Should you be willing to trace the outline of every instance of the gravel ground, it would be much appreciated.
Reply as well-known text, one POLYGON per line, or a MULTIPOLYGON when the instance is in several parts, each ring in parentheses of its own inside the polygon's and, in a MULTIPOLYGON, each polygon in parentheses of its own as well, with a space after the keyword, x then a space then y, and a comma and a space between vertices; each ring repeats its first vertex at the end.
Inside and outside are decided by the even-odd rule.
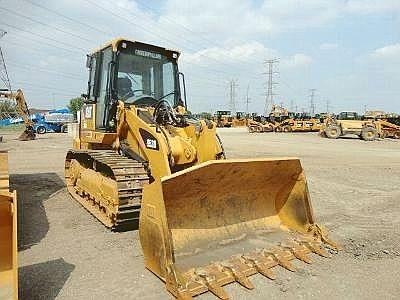
MULTIPOLYGON (((258 275, 250 277, 257 289, 249 291, 234 283, 225 287, 233 299, 322 299, 400 299, 400 188, 400 141, 388 140, 368 142, 350 138, 336 140, 322 139, 316 133, 283 134, 267 133, 250 135, 242 128, 219 130, 229 158, 292 156, 300 157, 307 176, 315 215, 318 221, 328 228, 332 237, 341 243, 343 250, 329 260, 312 255, 313 265, 297 264, 298 272, 293 273, 280 269, 275 270, 279 279, 272 281, 258 275)), ((112 233, 107 230, 73 200, 66 191, 63 176, 64 155, 71 144, 70 138, 62 134, 45 134, 30 142, 15 141, 17 134, 6 132, 0 148, 9 149, 11 184, 18 192, 19 232, 19 271, 20 299, 171 299, 160 280, 144 268, 141 250, 137 232, 112 233)), ((200 295, 197 299, 214 299, 213 294, 200 295)))

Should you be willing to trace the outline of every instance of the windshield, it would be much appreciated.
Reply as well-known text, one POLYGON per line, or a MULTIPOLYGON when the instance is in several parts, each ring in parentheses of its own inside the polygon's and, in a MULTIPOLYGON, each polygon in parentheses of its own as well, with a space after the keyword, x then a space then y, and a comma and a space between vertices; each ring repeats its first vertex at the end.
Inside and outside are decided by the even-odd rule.
POLYGON ((121 52, 119 55, 118 68, 118 80, 117 84, 118 92, 118 98, 125 102, 131 103, 144 96, 150 96, 158 100, 161 98, 168 101, 173 107, 176 104, 179 97, 178 90, 178 86, 176 80, 177 76, 177 66, 164 55, 157 53, 137 49, 128 53, 121 52))

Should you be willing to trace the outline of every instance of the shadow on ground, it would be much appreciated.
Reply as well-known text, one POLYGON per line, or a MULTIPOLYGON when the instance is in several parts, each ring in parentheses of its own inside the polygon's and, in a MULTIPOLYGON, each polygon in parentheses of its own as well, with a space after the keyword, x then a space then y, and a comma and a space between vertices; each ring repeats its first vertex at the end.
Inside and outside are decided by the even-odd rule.
POLYGON ((66 262, 62 257, 58 259, 49 261, 19 268, 19 299, 27 299, 31 300, 36 299, 44 299, 48 300, 55 299, 57 296, 72 272, 75 268, 75 265, 66 262))
POLYGON ((35 174, 10 174, 10 181, 11 189, 17 190, 18 204, 18 245, 20 251, 28 249, 42 240, 46 235, 49 229, 49 225, 43 203, 45 201, 53 194, 64 188, 65 184, 56 173, 39 173, 35 174))

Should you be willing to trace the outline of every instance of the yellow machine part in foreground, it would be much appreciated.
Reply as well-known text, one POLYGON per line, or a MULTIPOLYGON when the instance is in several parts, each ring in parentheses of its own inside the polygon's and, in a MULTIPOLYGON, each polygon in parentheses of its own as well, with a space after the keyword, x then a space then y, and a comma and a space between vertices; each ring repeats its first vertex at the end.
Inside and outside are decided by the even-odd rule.
POLYGON ((162 178, 144 187, 140 223, 140 238, 146 265, 150 270, 166 282, 167 289, 177 298, 188 299, 196 295, 210 291, 223 300, 229 298, 222 286, 235 281, 251 290, 253 286, 247 277, 259 272, 272 280, 276 277, 271 269, 278 265, 291 271, 295 271, 295 267, 289 261, 295 258, 310 263, 307 254, 313 252, 323 256, 329 256, 322 244, 336 248, 335 244, 328 239, 320 227, 315 224, 305 177, 299 160, 295 158, 278 158, 272 159, 237 160, 219 160, 209 161, 162 178))
POLYGON ((0 152, 0 299, 18 299, 18 274, 17 251, 17 201, 16 192, 9 192, 8 157, 7 152, 0 152))

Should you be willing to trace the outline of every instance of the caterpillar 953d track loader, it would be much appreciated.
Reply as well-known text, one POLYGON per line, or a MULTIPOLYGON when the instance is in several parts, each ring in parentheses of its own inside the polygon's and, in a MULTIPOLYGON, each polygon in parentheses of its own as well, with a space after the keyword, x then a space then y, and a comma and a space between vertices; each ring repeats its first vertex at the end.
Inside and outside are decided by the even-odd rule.
POLYGON ((247 276, 258 273, 274 279, 272 268, 278 265, 292 271, 296 270, 290 261, 297 258, 309 264, 308 254, 312 252, 328 257, 324 245, 336 246, 315 222, 303 170, 297 158, 279 158, 227 160, 213 122, 195 119, 186 113, 186 103, 184 77, 178 70, 178 52, 155 46, 123 39, 116 39, 88 56, 89 77, 88 92, 81 114, 79 137, 74 140, 74 148, 68 152, 66 159, 66 180, 69 191, 79 202, 105 225, 113 229, 126 225, 136 225, 139 217, 139 234, 146 266, 166 283, 167 289, 176 297, 184 299, 209 291, 221 298, 228 298, 222 286, 235 281, 249 289, 254 288, 247 276))
POLYGON ((15 191, 11 192, 9 190, 8 156, 8 153, 4 151, 0 151, 0 299, 18 299, 18 274, 17 251, 17 199, 15 191))

